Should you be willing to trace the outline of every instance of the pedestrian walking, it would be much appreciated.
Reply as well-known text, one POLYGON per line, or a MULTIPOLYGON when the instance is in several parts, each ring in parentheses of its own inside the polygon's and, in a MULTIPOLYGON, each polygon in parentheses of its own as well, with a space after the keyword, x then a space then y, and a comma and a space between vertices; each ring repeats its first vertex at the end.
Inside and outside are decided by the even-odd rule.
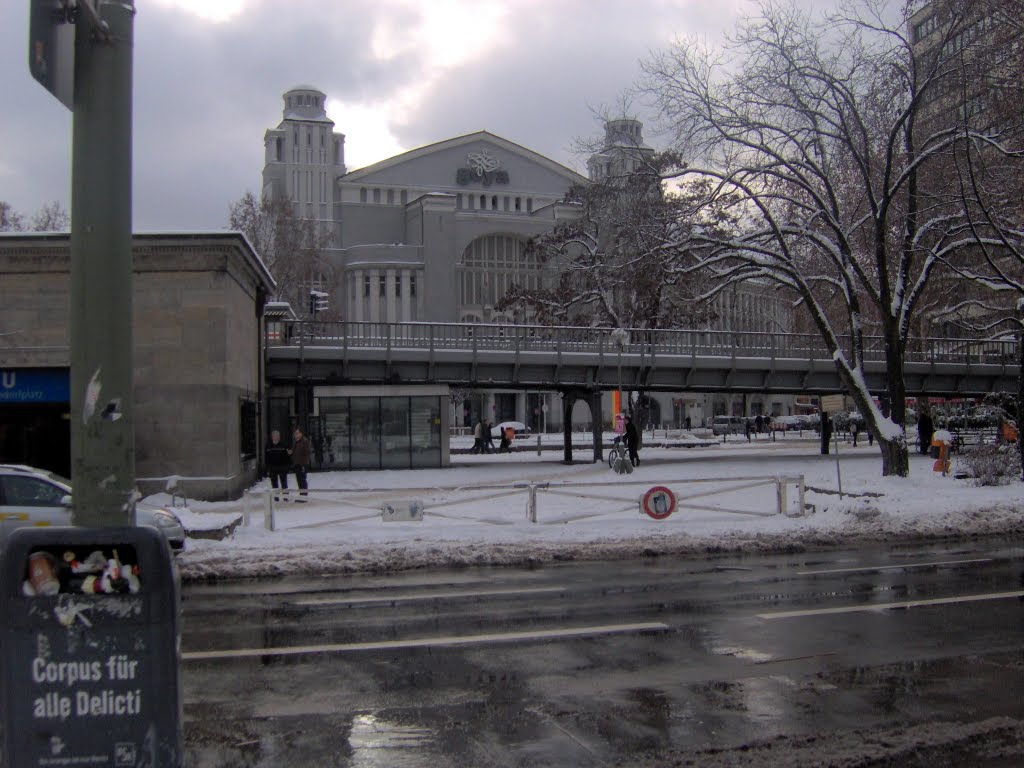
POLYGON ((288 473, 292 463, 288 448, 281 440, 281 436, 279 430, 273 430, 265 450, 265 464, 274 492, 274 501, 281 501, 288 493, 278 494, 277 489, 286 492, 288 488, 288 473))
POLYGON ((506 453, 510 452, 510 447, 514 437, 515 430, 511 427, 505 427, 501 432, 501 438, 498 450, 499 453, 506 453))
POLYGON ((491 453, 496 451, 493 441, 493 429, 492 425, 489 421, 485 423, 484 430, 485 436, 484 441, 485 452, 491 453))
POLYGON ((296 426, 293 436, 293 444, 290 452, 293 470, 295 474, 297 485, 300 490, 300 498, 296 501, 303 502, 307 501, 308 490, 307 474, 312 452, 312 447, 309 439, 304 436, 300 428, 296 426))
POLYGON ((928 455, 930 451, 930 446, 934 429, 932 418, 927 410, 923 410, 918 420, 917 427, 919 442, 919 450, 921 454, 928 455))
POLYGON ((638 450, 639 440, 639 434, 630 416, 626 416, 625 422, 624 441, 626 445, 629 459, 634 466, 638 466, 639 462, 638 450))
POLYGON ((474 429, 474 444, 471 452, 475 454, 484 452, 485 448, 484 434, 485 426, 483 419, 481 418, 477 423, 474 429))

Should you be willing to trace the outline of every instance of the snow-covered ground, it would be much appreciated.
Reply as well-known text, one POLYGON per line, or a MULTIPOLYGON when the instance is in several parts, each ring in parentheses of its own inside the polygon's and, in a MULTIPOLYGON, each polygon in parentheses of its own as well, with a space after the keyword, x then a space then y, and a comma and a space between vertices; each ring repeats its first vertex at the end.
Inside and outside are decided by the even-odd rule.
MULTIPOLYGON (((561 559, 606 559, 657 554, 795 550, 853 542, 1024 533, 1024 484, 1018 481, 999 487, 982 487, 932 471, 933 460, 913 453, 910 478, 883 478, 877 447, 841 445, 839 475, 835 456, 820 456, 815 439, 787 437, 771 443, 762 437, 752 445, 734 436, 726 446, 716 441, 700 447, 645 447, 640 466, 631 474, 615 474, 606 463, 590 463, 590 449, 576 449, 573 465, 563 465, 561 451, 477 455, 453 454, 449 469, 312 473, 309 501, 274 504, 272 531, 266 526, 266 481, 256 485, 246 499, 221 503, 191 501, 176 510, 188 529, 196 534, 241 521, 224 540, 191 538, 179 561, 185 579, 391 570, 440 566, 530 563, 561 559), (669 487, 681 506, 666 519, 656 520, 640 511, 643 494, 656 485, 669 487), (382 521, 381 505, 416 501, 425 507, 421 522, 382 521), (797 483, 785 482, 786 510, 778 515, 778 489, 772 477, 800 477, 806 482, 804 515, 800 514, 797 483), (531 485, 535 494, 536 523, 528 518, 531 485)), ((149 496, 149 503, 171 505, 170 495, 149 496)))

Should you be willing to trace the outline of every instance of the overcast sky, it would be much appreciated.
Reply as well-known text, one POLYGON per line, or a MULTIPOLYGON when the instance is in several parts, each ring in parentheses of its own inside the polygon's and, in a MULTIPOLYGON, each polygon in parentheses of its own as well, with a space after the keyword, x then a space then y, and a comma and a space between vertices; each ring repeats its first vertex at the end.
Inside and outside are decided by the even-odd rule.
MULTIPOLYGON (((638 75, 638 60, 682 37, 696 34, 715 40, 749 7, 744 0, 239 0, 136 0, 134 76, 134 228, 139 231, 159 229, 216 229, 226 227, 229 205, 248 190, 259 192, 263 157, 263 133, 281 122, 283 92, 298 84, 314 85, 328 95, 328 113, 346 138, 346 163, 350 171, 404 151, 476 130, 489 130, 583 172, 584 166, 572 151, 573 139, 598 134, 593 108, 612 105, 638 75)), ((27 217, 53 199, 70 208, 71 113, 31 78, 27 65, 29 0, 12 0, 0 32, 0 71, 5 72, 0 127, 0 197, 27 217)), ((648 130, 648 143, 658 147, 657 137, 648 130)))

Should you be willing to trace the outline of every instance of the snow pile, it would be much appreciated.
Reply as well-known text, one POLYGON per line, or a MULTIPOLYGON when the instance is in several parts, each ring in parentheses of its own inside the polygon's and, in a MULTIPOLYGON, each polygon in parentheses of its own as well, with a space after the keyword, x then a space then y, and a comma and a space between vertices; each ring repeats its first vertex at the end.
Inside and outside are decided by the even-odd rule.
MULTIPOLYGON (((226 540, 190 539, 179 561, 184 579, 401 570, 445 566, 514 565, 576 559, 610 559, 661 555, 800 550, 862 542, 1024 532, 1024 483, 982 488, 932 471, 932 459, 913 455, 910 478, 881 478, 877 448, 841 448, 841 496, 834 457, 819 456, 814 440, 775 443, 719 445, 695 449, 650 448, 641 452, 642 463, 632 475, 616 476, 605 463, 586 463, 587 451, 576 451, 577 464, 567 466, 549 452, 453 457, 450 469, 312 474, 310 500, 275 505, 274 532, 264 527, 265 483, 258 484, 249 500, 220 503, 190 502, 188 509, 175 509, 189 531, 209 531, 245 519, 226 540), (796 486, 787 485, 788 515, 771 514, 777 507, 775 484, 732 490, 749 478, 804 475, 806 516, 799 516, 796 486), (666 520, 655 520, 639 512, 644 491, 658 484, 672 488, 682 506, 666 520), (380 504, 405 499, 425 502, 424 520, 416 522, 381 522, 380 504), (529 483, 551 485, 536 489, 537 523, 528 520, 529 483)), ((147 503, 167 503, 167 495, 148 497, 147 503)))

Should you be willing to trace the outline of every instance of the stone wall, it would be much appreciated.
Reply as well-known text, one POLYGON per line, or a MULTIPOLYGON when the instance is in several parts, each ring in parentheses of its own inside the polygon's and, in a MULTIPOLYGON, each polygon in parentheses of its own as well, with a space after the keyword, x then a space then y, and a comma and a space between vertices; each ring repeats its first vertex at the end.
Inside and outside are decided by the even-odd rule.
MULTIPOLYGON (((179 476, 189 498, 214 499, 235 498, 256 479, 257 460, 242 458, 240 412, 243 399, 259 403, 262 397, 262 305, 274 283, 261 261, 238 233, 135 235, 133 242, 134 278, 133 319, 136 472, 143 495, 163 490, 169 476, 179 476)), ((0 334, 0 368, 67 368, 70 362, 68 321, 69 295, 69 239, 67 235, 20 235, 0 236, 0 334)), ((257 432, 257 452, 262 436, 257 432)))

